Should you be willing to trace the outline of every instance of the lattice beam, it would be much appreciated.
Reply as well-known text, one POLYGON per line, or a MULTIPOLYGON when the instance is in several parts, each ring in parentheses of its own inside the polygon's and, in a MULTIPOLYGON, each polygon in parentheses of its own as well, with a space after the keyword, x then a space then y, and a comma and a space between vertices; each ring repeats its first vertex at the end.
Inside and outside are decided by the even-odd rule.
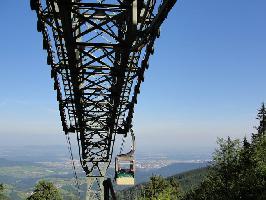
POLYGON ((114 143, 117 134, 122 134, 126 136, 132 126, 132 121, 134 109, 140 89, 140 85, 144 80, 144 71, 149 67, 148 60, 153 51, 154 40, 159 36, 159 28, 173 6, 177 0, 164 0, 156 5, 156 0, 104 0, 100 1, 92 0, 31 0, 31 8, 37 12, 37 30, 43 34, 43 47, 48 51, 47 62, 52 68, 51 75, 54 80, 54 88, 57 92, 57 97, 63 129, 67 135, 72 132, 77 134, 78 142, 80 149, 80 158, 81 164, 88 177, 93 177, 94 183, 101 181, 111 160, 114 143))

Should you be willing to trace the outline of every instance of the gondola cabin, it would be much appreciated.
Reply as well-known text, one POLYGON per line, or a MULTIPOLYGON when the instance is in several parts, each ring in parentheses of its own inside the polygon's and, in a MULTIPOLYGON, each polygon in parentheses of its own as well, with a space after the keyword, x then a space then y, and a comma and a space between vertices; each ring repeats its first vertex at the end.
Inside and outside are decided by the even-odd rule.
POLYGON ((133 152, 129 152, 128 154, 124 154, 118 155, 115 159, 115 180, 117 185, 134 185, 135 183, 135 162, 133 154, 133 152))

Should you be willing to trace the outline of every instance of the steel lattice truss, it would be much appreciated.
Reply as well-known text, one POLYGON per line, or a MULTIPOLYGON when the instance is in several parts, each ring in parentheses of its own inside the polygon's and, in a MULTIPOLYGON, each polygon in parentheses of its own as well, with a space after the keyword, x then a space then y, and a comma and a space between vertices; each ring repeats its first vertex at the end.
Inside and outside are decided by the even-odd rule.
POLYGON ((31 0, 31 6, 37 13, 37 30, 43 34, 43 47, 48 51, 47 62, 52 67, 51 75, 54 80, 54 88, 57 92, 57 97, 63 129, 66 134, 73 132, 77 134, 78 141, 80 148, 80 158, 81 164, 88 177, 101 178, 105 176, 106 169, 111 160, 114 141, 117 133, 127 135, 132 125, 132 120, 134 109, 140 89, 140 85, 144 80, 144 71, 149 67, 148 60, 153 51, 154 40, 159 36, 159 28, 173 6, 177 0, 164 0, 156 6, 156 0, 104 0, 100 1, 92 0, 31 0))

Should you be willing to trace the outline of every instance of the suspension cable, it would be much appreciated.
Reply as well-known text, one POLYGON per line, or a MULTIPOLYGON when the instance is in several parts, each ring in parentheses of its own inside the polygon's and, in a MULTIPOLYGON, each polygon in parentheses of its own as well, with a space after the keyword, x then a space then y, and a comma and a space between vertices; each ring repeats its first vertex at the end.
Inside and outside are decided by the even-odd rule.
POLYGON ((70 138, 69 133, 67 133, 65 134, 68 146, 68 148, 70 156, 72 167, 73 174, 75 181, 74 181, 76 189, 77 189, 77 194, 80 200, 81 198, 80 189, 80 185, 77 174, 76 167, 74 160, 74 158, 72 148, 71 142, 70 138))

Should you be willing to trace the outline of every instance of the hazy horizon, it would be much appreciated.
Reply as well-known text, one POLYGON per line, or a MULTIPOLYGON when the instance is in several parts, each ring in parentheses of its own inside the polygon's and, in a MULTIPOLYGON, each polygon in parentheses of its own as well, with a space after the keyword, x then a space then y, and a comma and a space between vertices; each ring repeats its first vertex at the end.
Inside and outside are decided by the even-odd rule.
MULTIPOLYGON (((189 1, 178 1, 161 29, 161 37, 156 41, 155 52, 150 61, 150 67, 145 76, 145 81, 142 86, 135 112, 133 122, 136 137, 137 151, 182 152, 191 150, 212 149, 216 147, 217 137, 226 137, 241 138, 255 131, 253 127, 257 125, 256 117, 257 111, 262 102, 266 100, 265 86, 266 61, 265 57, 266 47, 266 1, 230 0, 219 1, 207 0, 191 0, 189 1)), ((42 35, 36 31, 36 14, 30 10, 29 1, 19 1, 11 0, 1 2, 0 15, 1 21, 5 31, 0 32, 1 52, 0 69, 0 138, 0 145, 45 145, 52 144, 57 145, 66 144, 61 125, 56 97, 56 93, 53 89, 53 83, 50 77, 50 67, 46 65, 46 52, 42 50, 42 35)))

